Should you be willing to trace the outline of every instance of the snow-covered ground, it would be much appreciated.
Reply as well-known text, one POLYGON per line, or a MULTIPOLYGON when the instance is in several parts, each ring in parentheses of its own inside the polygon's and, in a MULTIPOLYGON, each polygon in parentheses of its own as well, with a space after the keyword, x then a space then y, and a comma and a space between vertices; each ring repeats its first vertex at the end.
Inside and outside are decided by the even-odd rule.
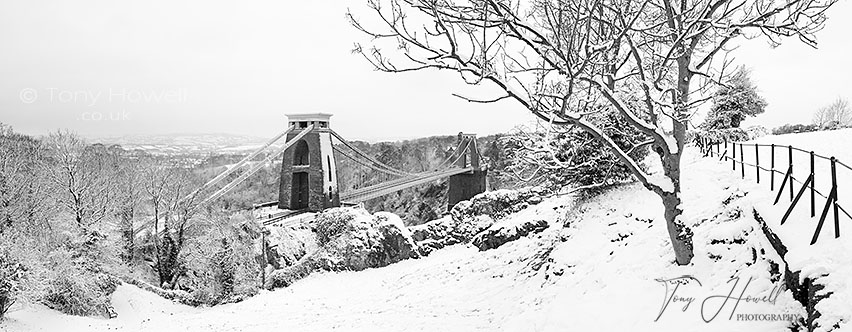
MULTIPOLYGON (((799 215, 785 225, 778 225, 784 207, 771 205, 768 183, 756 184, 751 179, 741 180, 727 164, 711 158, 698 158, 690 150, 684 160, 685 221, 693 227, 696 255, 691 266, 675 266, 658 197, 635 184, 621 187, 577 206, 573 197, 553 197, 513 215, 501 222, 510 223, 523 219, 544 219, 551 225, 546 231, 483 252, 470 245, 457 245, 439 250, 426 257, 359 272, 325 273, 312 275, 285 289, 264 292, 243 302, 210 308, 193 308, 173 303, 129 285, 120 286, 113 298, 119 317, 111 320, 68 316, 37 306, 14 311, 0 327, 4 331, 380 331, 779 331, 787 325, 784 321, 741 321, 736 314, 799 314, 803 311, 787 291, 772 302, 724 302, 725 295, 763 297, 783 282, 773 279, 771 262, 780 262, 751 215, 754 206, 791 249, 787 257, 794 269, 805 269, 807 275, 832 274, 824 279, 836 293, 819 304, 826 321, 850 320, 852 270, 852 235, 835 240, 827 232, 816 246, 807 246, 815 222, 799 215), (660 282, 687 275, 695 278, 677 288, 678 299, 690 299, 694 302, 674 301, 662 311, 665 297, 671 295, 675 284, 660 282), (733 276, 741 277, 739 283, 730 282, 733 276)), ((851 331, 848 322, 839 331, 851 331)))

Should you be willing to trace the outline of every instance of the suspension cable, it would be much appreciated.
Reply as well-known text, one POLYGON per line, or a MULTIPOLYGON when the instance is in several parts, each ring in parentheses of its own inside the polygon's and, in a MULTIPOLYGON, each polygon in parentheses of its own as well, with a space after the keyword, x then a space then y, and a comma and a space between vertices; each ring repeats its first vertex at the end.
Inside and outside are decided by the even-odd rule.
MULTIPOLYGON (((214 193, 203 200, 195 207, 197 208, 203 206, 213 200, 217 199, 231 190, 247 178, 255 173, 267 163, 284 152, 290 147, 312 130, 314 126, 310 125, 291 140, 287 141, 285 145, 274 152, 255 165, 219 190, 214 193)), ((134 235, 138 234, 143 229, 150 226, 154 220, 152 219, 145 223, 144 223, 134 230, 134 235)), ((201 190, 196 190, 190 197, 197 194, 201 190)), ((287 131, 291 131, 294 127, 290 127, 287 131)), ((185 200, 185 198, 177 203, 178 204, 185 200)), ((158 234, 160 230, 155 230, 158 234)))
POLYGON ((283 146, 268 156, 261 162, 255 165, 247 171, 210 196, 199 204, 200 207, 211 201, 217 199, 227 193, 246 179, 265 166, 265 164, 269 162, 274 158, 276 158, 287 150, 291 146, 297 142, 314 128, 314 126, 310 125, 283 146))
POLYGON ((351 160, 361 165, 380 172, 387 174, 398 176, 402 176, 405 174, 398 174, 385 169, 379 168, 364 162, 363 160, 354 157, 342 149, 333 146, 333 150, 339 152, 351 160))
POLYGON ((237 163, 224 171, 191 193, 184 197, 181 201, 184 201, 196 195, 200 192, 218 183, 226 177, 237 170, 250 160, 254 158, 273 144, 289 133, 294 130, 295 126, 291 126, 279 134, 268 141, 261 147, 242 159, 237 163))
POLYGON ((393 173, 397 173, 397 175, 410 175, 411 173, 406 172, 398 170, 379 161, 360 150, 356 148, 334 131, 330 130, 331 134, 347 147, 363 158, 368 160, 384 168, 393 173))

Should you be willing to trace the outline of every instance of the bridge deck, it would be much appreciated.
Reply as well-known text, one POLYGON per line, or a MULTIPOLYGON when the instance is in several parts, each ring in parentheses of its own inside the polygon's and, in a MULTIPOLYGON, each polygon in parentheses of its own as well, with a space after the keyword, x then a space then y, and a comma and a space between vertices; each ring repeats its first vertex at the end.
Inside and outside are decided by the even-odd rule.
POLYGON ((341 201, 359 203, 374 198, 382 196, 408 188, 454 175, 473 171, 473 168, 458 168, 421 174, 414 176, 405 177, 392 181, 386 182, 340 194, 341 201))

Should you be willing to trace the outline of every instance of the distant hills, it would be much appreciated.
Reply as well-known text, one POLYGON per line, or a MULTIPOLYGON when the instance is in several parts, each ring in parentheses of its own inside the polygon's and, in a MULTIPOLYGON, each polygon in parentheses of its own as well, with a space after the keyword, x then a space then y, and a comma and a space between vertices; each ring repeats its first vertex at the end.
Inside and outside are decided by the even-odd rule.
MULTIPOLYGON (((108 145, 117 144, 126 149, 133 150, 138 149, 154 154, 208 154, 212 153, 225 154, 243 154, 255 150, 267 142, 270 138, 222 133, 213 133, 209 134, 174 134, 152 135, 131 135, 123 136, 90 138, 91 143, 99 143, 108 145)), ((283 141, 278 143, 283 145, 283 141)))

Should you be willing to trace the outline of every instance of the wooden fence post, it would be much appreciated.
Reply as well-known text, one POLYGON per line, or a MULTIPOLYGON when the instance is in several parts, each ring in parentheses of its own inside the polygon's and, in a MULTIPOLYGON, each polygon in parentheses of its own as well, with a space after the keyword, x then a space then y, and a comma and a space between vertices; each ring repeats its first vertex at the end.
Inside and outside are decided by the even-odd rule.
POLYGON ((771 160, 770 181, 771 191, 774 191, 775 165, 775 144, 771 144, 771 160))
POLYGON ((834 203, 833 204, 835 228, 835 238, 839 238, 840 234, 839 225, 839 215, 837 198, 838 194, 838 190, 836 176, 836 158, 832 156, 831 161, 831 170, 833 194, 833 199, 834 203))
POLYGON ((793 167, 793 150, 792 146, 788 146, 788 154, 790 174, 791 179, 790 180, 789 193, 790 199, 792 202, 794 195, 794 184, 793 180, 794 178, 792 173, 793 167))
POLYGON ((832 186, 827 198, 826 202, 818 222, 816 229, 812 238, 811 245, 815 244, 818 238, 830 207, 833 205, 834 217, 835 238, 840 237, 837 197, 836 168, 836 157, 830 157, 831 164, 832 186))
POLYGON ((741 176, 743 179, 745 175, 745 171, 744 152, 744 147, 743 143, 740 143, 740 154, 741 172, 741 176))
POLYGON ((759 152, 759 146, 756 142, 755 144, 755 148, 756 166, 756 178, 758 185, 760 182, 760 168, 759 161, 760 163, 759 152))
POLYGON ((812 180, 810 186, 810 199, 811 197, 810 203, 811 217, 815 217, 815 173, 814 169, 815 165, 814 158, 814 152, 810 150, 809 156, 810 154, 810 176, 812 180))
POLYGON ((732 165, 733 170, 736 170, 736 144, 737 143, 733 142, 732 143, 732 165))

